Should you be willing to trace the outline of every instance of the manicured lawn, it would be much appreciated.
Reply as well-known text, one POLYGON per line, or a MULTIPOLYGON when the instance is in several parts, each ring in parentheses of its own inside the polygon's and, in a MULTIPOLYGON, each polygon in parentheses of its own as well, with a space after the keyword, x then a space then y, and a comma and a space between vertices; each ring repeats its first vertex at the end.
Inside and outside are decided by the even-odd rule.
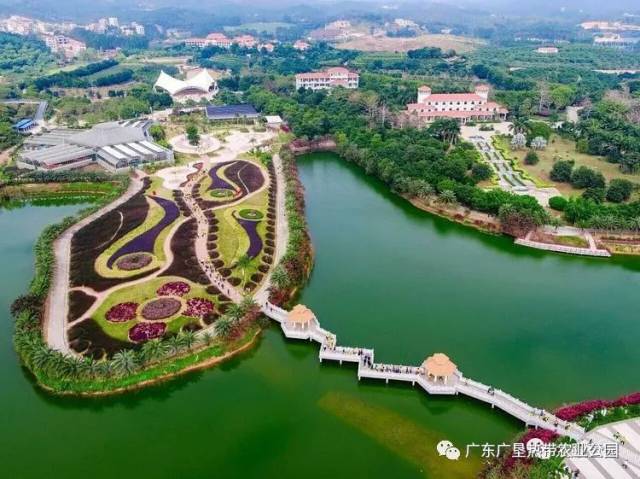
POLYGON ((561 235, 559 236, 555 236, 555 243, 559 244, 572 247, 585 248, 589 246, 588 242, 585 238, 577 236, 567 235, 561 235))
MULTIPOLYGON (((219 220, 218 243, 218 249, 222 259, 227 267, 234 265, 240 257, 246 254, 250 242, 246 232, 233 216, 233 212, 249 209, 258 211, 263 214, 263 219, 258 223, 257 231, 264 243, 266 231, 266 215, 268 199, 268 188, 252 196, 238 205, 233 206, 220 210, 216 211, 216 216, 219 220)), ((261 257, 264 253, 263 251, 254 258, 244 272, 245 283, 249 281, 252 275, 257 272, 261 257)), ((243 273, 239 267, 233 271, 233 276, 243 280, 243 273)))
POLYGON ((158 298, 157 291, 163 284, 173 281, 182 281, 190 285, 191 290, 180 298, 183 306, 180 311, 168 319, 163 321, 167 323, 167 333, 174 333, 179 331, 181 327, 191 322, 198 322, 197 318, 186 317, 181 314, 188 299, 195 298, 205 298, 217 305, 217 298, 208 294, 203 287, 180 277, 160 277, 129 287, 122 288, 107 297, 92 316, 100 326, 108 335, 123 341, 129 341, 128 334, 129 329, 141 319, 140 313, 143 304, 153 299, 158 298), (105 317, 106 313, 116 304, 131 302, 139 304, 137 318, 119 323, 108 321, 105 317))
POLYGON ((608 162, 602 157, 576 152, 575 142, 553 135, 546 149, 538 152, 540 162, 535 165, 526 165, 523 160, 528 150, 512 150, 506 138, 496 137, 496 144, 506 149, 517 162, 517 167, 523 170, 538 184, 544 184, 548 186, 555 186, 564 196, 575 196, 580 194, 583 190, 576 189, 567 183, 559 183, 551 181, 549 174, 555 161, 562 160, 575 160, 575 167, 585 166, 602 173, 608 182, 614 178, 623 178, 640 184, 640 174, 627 175, 620 172, 618 165, 608 162))

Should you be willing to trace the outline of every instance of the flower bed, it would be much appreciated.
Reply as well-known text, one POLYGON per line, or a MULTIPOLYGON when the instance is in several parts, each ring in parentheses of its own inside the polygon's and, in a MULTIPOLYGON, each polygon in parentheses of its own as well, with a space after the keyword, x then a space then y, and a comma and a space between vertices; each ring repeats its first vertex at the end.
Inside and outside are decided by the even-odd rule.
POLYGON ((264 217, 263 213, 258 210, 252 209, 243 209, 238 212, 240 217, 246 220, 259 220, 263 218, 264 217))
POLYGON ((149 265, 153 260, 152 256, 146 253, 133 253, 120 258, 116 263, 116 267, 121 270, 128 271, 132 271, 140 269, 145 267, 149 265))
POLYGON ((180 281, 175 281, 166 283, 159 288, 156 292, 159 296, 182 296, 190 292, 190 286, 186 282, 180 281))
POLYGON ((246 232, 249 238, 250 243, 246 254, 250 258, 256 258, 261 251, 263 247, 262 239, 261 238, 257 231, 257 226, 259 222, 252 220, 248 220, 235 217, 236 220, 242 227, 246 232))
POLYGON ((212 181, 211 185, 209 189, 212 190, 224 189, 227 190, 234 190, 234 186, 222 178, 218 175, 218 171, 224 167, 234 162, 227 161, 216 165, 209 170, 209 175, 212 181))
POLYGON ((560 408, 555 411, 555 415, 559 418, 568 421, 574 421, 582 417, 595 411, 608 408, 640 404, 640 392, 636 392, 613 400, 589 400, 560 408))
POLYGON ((158 338, 163 336, 166 329, 166 324, 161 322, 159 323, 141 323, 137 324, 130 329, 128 333, 128 336, 131 341, 138 342, 146 341, 152 339, 158 338))
POLYGON ((121 322, 125 322, 134 319, 136 316, 136 312, 139 305, 134 302, 124 302, 126 303, 121 303, 114 306, 107 311, 105 317, 108 321, 117 323, 121 322))
POLYGON ((142 309, 141 314, 144 319, 149 320, 159 320, 169 318, 178 312, 183 304, 180 301, 174 298, 165 297, 153 300, 147 303, 142 309))
POLYGON ((202 298, 192 298, 187 301, 187 308, 185 312, 184 311, 185 316, 203 318, 214 311, 214 304, 210 301, 206 299, 202 298))
POLYGON ((212 197, 217 198, 228 198, 234 196, 234 194, 233 190, 229 189, 219 188, 212 189, 210 193, 212 197))
POLYGON ((121 257, 133 253, 144 252, 153 253, 155 242, 158 236, 163 230, 177 219, 180 213, 178 206, 172 201, 159 197, 151 197, 164 209, 164 216, 156 225, 134 238, 121 247, 111 256, 107 262, 107 267, 112 268, 115 261, 121 257))

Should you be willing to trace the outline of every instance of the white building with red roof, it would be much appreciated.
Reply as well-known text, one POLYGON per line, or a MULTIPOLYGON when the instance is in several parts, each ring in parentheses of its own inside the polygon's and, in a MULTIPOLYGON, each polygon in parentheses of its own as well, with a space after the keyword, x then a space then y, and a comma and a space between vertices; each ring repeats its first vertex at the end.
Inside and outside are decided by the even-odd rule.
POLYGON ((470 121, 485 121, 505 119, 509 111, 501 105, 488 99, 490 88, 486 85, 476 85, 474 93, 455 93, 433 94, 429 86, 421 86, 418 90, 417 102, 408 104, 405 116, 409 123, 419 125, 430 123, 440 118, 453 118, 464 124, 470 121))
POLYGON ((293 48, 300 51, 304 51, 310 48, 311 46, 309 43, 302 40, 298 40, 293 44, 293 48))
POLYGON ((314 90, 327 89, 331 89, 339 86, 350 89, 357 89, 359 85, 359 75, 343 67, 332 67, 322 71, 296 74, 296 89, 305 88, 314 90))

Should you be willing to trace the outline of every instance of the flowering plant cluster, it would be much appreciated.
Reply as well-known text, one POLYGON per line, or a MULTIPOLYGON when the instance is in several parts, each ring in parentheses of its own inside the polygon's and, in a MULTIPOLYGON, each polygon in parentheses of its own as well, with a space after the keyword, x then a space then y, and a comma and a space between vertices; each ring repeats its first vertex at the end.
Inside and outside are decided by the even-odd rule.
POLYGON ((214 305, 211 301, 201 298, 192 298, 187 301, 187 308, 185 312, 184 311, 185 316, 202 318, 214 310, 214 305))
POLYGON ((132 302, 124 302, 116 305, 109 309, 106 314, 106 320, 113 322, 125 322, 135 318, 136 316, 136 312, 138 307, 138 303, 132 302))
POLYGON ((157 291, 158 296, 182 296, 186 294, 191 290, 190 286, 186 282, 179 281, 164 283, 157 291))
POLYGON ((128 335, 130 340, 136 342, 140 342, 161 337, 164 333, 166 329, 166 324, 161 322, 157 323, 139 323, 134 326, 129 330, 128 335))
POLYGON ((640 392, 636 392, 613 400, 589 400, 572 405, 566 406, 556 410, 555 414, 558 418, 569 421, 574 421, 582 416, 589 414, 597 410, 630 405, 640 404, 640 392))

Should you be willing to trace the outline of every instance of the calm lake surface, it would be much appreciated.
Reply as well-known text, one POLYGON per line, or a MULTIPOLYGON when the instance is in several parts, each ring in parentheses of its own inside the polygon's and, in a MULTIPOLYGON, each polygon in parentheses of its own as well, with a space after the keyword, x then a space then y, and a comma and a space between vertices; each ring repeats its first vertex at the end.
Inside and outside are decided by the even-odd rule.
MULTIPOLYGON (((26 289, 33 273, 33 245, 42 228, 78 210, 81 206, 30 207, 0 212, 0 257, 0 330, 1 390, 0 463, 6 478, 201 478, 223 477, 336 478, 373 477, 415 478, 472 477, 481 465, 478 458, 451 463, 435 455, 435 443, 447 438, 463 450, 468 442, 507 442, 522 428, 518 422, 482 404, 460 398, 432 398, 410 387, 357 381, 354 367, 318 364, 316 346, 285 341, 275 327, 267 331, 255 350, 216 368, 126 396, 94 400, 50 397, 35 387, 29 375, 20 368, 12 347, 9 304, 26 289)), ((445 351, 467 376, 506 390, 536 405, 549 407, 590 397, 611 397, 638 389, 640 262, 626 259, 600 260, 550 255, 513 246, 510 239, 483 235, 422 213, 386 191, 384 186, 332 155, 316 154, 300 160, 301 176, 307 190, 307 209, 316 255, 316 268, 300 300, 315 310, 324 327, 336 332, 340 344, 375 347, 377 361, 418 364, 432 352, 445 351)))

